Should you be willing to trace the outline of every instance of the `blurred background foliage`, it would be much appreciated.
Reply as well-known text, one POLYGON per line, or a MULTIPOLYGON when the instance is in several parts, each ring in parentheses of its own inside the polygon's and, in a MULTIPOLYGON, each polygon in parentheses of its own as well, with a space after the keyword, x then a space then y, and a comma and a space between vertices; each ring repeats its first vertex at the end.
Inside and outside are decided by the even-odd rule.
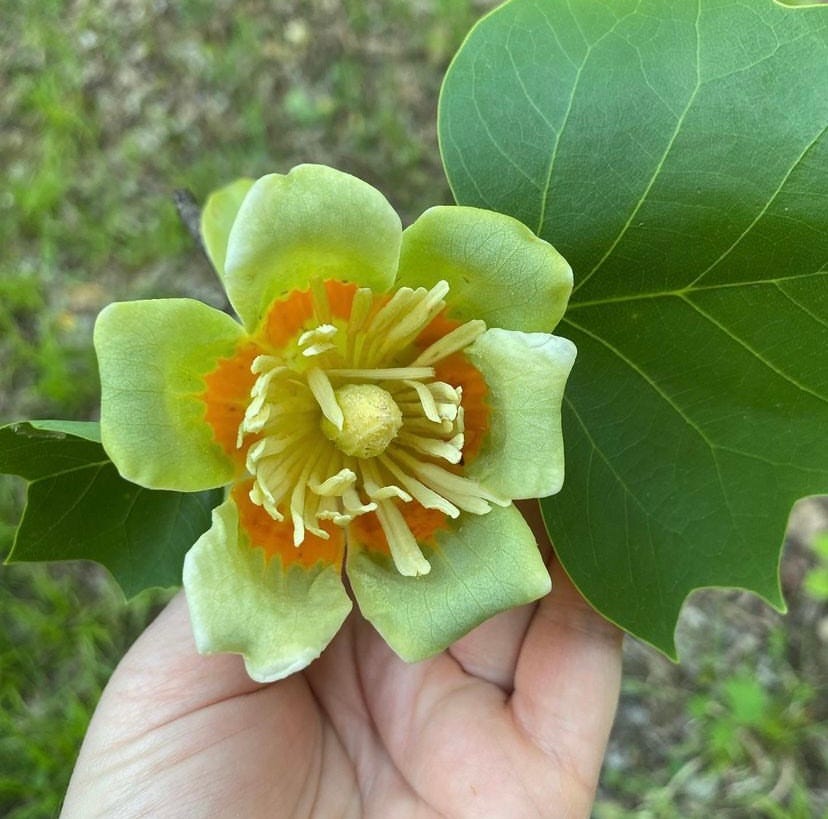
MULTIPOLYGON (((0 422, 32 417, 95 418, 98 388, 90 331, 99 308, 116 299, 188 295, 221 306, 224 297, 209 266, 176 215, 171 192, 184 187, 201 201, 210 190, 238 176, 286 170, 302 161, 322 162, 356 174, 382 189, 408 223, 427 206, 452 201, 440 167, 435 130, 438 85, 452 55, 473 23, 495 0, 176 0, 41 0, 37 4, 0 0, 0 169, 0 422)), ((791 611, 785 618, 739 592, 699 592, 687 604, 679 630, 683 664, 676 667, 644 646, 627 641, 625 685, 594 814, 598 817, 811 817, 828 815, 828 704, 825 683, 828 666, 828 541, 824 501, 800 503, 792 522, 782 576, 791 611)), ((0 815, 22 819, 55 816, 88 720, 112 667, 170 593, 150 591, 126 606, 110 578, 95 565, 67 564, 44 566, 13 565, 0 568, 0 815)), ((24 499, 20 481, 0 479, 0 557, 8 553, 24 499)))

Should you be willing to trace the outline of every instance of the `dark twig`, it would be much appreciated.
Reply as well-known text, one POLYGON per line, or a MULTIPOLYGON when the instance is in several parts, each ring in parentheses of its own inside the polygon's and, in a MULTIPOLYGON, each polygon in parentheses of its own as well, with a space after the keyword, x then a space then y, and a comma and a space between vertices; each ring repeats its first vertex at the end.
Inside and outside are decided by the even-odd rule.
POLYGON ((206 253, 200 231, 200 209, 194 196, 188 189, 178 189, 173 192, 173 200, 180 218, 182 222, 202 252, 206 253))
MULTIPOLYGON (((195 197, 188 189, 178 189, 173 192, 173 200, 181 220, 212 269, 214 265, 207 253, 200 230, 200 218, 201 212, 195 197)), ((233 309, 225 294, 220 308, 229 315, 234 315, 233 309)))

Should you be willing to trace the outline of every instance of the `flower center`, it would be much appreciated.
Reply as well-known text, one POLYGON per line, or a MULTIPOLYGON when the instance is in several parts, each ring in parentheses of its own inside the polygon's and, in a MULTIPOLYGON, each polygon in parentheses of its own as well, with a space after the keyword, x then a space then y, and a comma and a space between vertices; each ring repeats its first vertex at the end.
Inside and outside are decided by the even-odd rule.
POLYGON ((337 428, 328 418, 323 417, 321 427, 324 434, 331 441, 345 454, 359 458, 371 458, 381 455, 398 433, 403 423, 402 413, 389 392, 375 384, 347 384, 335 390, 335 398, 342 411, 343 419, 342 428, 337 428))
POLYGON ((424 349, 413 343, 444 308, 448 285, 442 281, 430 290, 401 288, 389 298, 365 288, 357 289, 345 309, 333 309, 326 286, 317 281, 311 288, 313 315, 305 330, 284 348, 255 357, 250 370, 256 377, 237 437, 236 446, 245 452, 247 469, 254 478, 249 498, 276 520, 292 519, 295 545, 302 543, 306 532, 328 539, 322 521, 345 527, 358 516, 375 513, 398 571, 405 575, 426 574, 430 568, 401 510, 410 503, 455 518, 463 511, 481 515, 491 510, 489 502, 505 505, 509 503, 458 472, 465 440, 462 388, 437 379, 435 365, 469 346, 486 329, 483 321, 470 321, 453 328, 424 349))

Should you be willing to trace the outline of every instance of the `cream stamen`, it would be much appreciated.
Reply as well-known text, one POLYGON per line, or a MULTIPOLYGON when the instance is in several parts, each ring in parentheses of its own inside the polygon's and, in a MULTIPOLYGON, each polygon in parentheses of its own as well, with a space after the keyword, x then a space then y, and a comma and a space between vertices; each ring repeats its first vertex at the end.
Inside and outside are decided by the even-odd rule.
POLYGON ((405 505, 413 503, 457 519, 461 511, 485 515, 491 504, 509 504, 478 483, 441 466, 461 463, 465 441, 461 388, 436 379, 435 363, 464 349, 486 330, 483 321, 468 321, 417 353, 412 343, 444 308, 448 285, 443 281, 430 288, 400 288, 379 308, 373 292, 364 287, 355 291, 348 319, 334 316, 324 283, 315 280, 311 288, 315 325, 305 327, 284 355, 262 354, 253 359, 250 372, 256 376, 236 441, 240 449, 249 441, 244 462, 254 481, 248 497, 279 522, 291 516, 294 544, 301 545, 308 532, 321 538, 330 537, 322 523, 346 527, 358 516, 375 513, 398 571, 407 576, 425 575, 431 568, 405 518, 405 505))
POLYGON ((316 399, 325 418, 338 430, 342 430, 344 422, 344 415, 337 402, 333 387, 326 374, 321 369, 315 368, 308 371, 306 376, 309 388, 316 399))

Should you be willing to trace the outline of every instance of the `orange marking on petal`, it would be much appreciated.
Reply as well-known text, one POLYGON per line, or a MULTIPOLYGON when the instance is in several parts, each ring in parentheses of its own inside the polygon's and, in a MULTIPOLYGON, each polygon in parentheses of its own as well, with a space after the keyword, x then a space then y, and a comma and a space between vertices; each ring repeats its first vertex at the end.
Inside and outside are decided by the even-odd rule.
POLYGON ((285 298, 274 302, 268 310, 262 330, 262 338, 273 348, 277 350, 284 348, 288 343, 304 330, 307 323, 313 316, 313 305, 310 291, 294 291, 285 298))
POLYGON ((436 545, 433 540, 435 533, 440 529, 448 527, 450 518, 443 512, 436 509, 428 509, 417 503, 400 503, 400 511, 418 543, 432 546, 436 545))
POLYGON ((486 402, 487 386, 481 373, 468 360, 463 352, 457 352, 435 364, 436 379, 456 387, 462 387, 462 397, 461 402, 464 412, 464 435, 463 458, 466 463, 474 458, 479 451, 488 429, 490 408, 486 402))
MULTIPOLYGON (((437 531, 449 525, 449 517, 439 510, 427 509, 415 501, 411 502, 395 501, 397 506, 418 543, 436 549, 434 537, 437 531)), ((362 547, 374 552, 390 555, 390 551, 386 537, 375 513, 368 513, 357 517, 348 527, 362 547)))
POLYGON ((423 350, 459 326, 464 322, 448 317, 446 309, 438 313, 416 338, 414 343, 423 350))
POLYGON ((251 371, 252 362, 262 351, 255 343, 247 342, 240 346, 234 355, 218 360, 216 368, 204 377, 206 389, 200 396, 206 405, 205 418, 213 430, 214 438, 239 466, 244 467, 244 454, 237 449, 236 444, 238 429, 250 399, 250 392, 257 377, 251 371))
POLYGON ((247 535, 252 546, 263 549, 268 560, 276 557, 280 558, 285 569, 297 563, 305 568, 311 568, 320 562, 341 568, 344 551, 344 534, 341 528, 325 521, 320 526, 330 534, 330 539, 326 540, 306 531, 304 540, 298 547, 293 544, 293 523, 287 518, 282 521, 273 520, 264 509, 251 501, 248 494, 253 483, 251 479, 237 484, 233 487, 232 496, 238 508, 240 527, 247 535))
POLYGON ((332 316, 339 318, 346 319, 350 318, 352 307, 354 297, 358 288, 356 284, 342 282, 334 280, 329 280, 324 283, 329 303, 332 316))
MULTIPOLYGON (((465 441, 463 449, 464 461, 469 461, 478 453, 488 429, 490 409, 486 402, 487 387, 482 375, 468 360, 462 351, 451 355, 435 364, 436 379, 463 389, 462 404, 464 411, 465 441)), ((462 324, 463 322, 448 317, 444 309, 425 327, 415 340, 415 345, 423 350, 462 324)))
POLYGON ((385 534, 380 525, 375 513, 366 513, 355 518, 348 526, 349 534, 352 534, 359 544, 368 550, 390 556, 390 551, 385 534))
MULTIPOLYGON (((298 291, 292 292, 284 298, 274 302, 270 307, 264 321, 261 333, 261 339, 275 351, 281 350, 305 330, 310 329, 315 325, 312 294, 310 290, 298 291)), ((353 299, 357 289, 357 284, 345 283, 334 280, 329 280, 324 283, 332 317, 346 319, 350 317, 353 299)))

